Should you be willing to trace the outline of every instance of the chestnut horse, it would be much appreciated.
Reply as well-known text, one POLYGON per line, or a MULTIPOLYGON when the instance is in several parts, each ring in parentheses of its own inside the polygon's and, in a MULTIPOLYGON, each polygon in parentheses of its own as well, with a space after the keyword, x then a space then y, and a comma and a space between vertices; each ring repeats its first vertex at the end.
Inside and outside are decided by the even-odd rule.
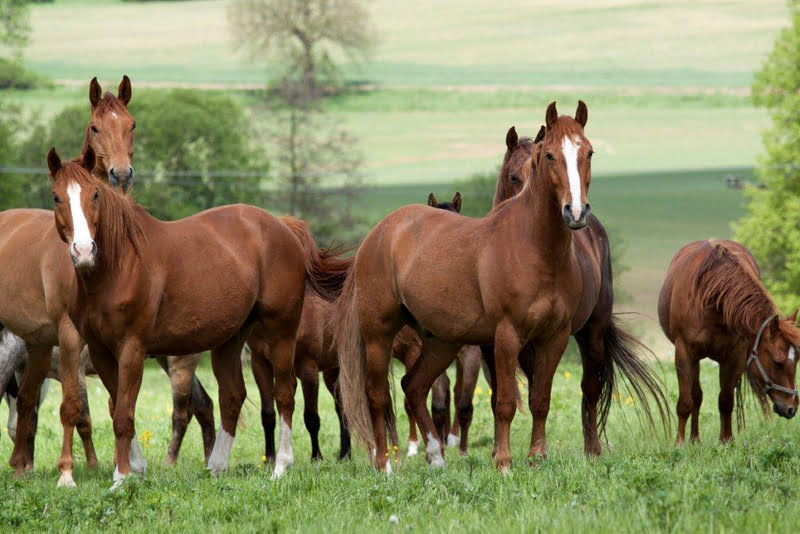
MULTIPOLYGON (((152 217, 131 199, 87 171, 94 168, 93 151, 88 150, 82 161, 63 164, 53 148, 47 158, 53 186, 55 229, 65 243, 74 267, 75 290, 69 305, 69 315, 87 342, 92 362, 113 400, 116 465, 113 488, 131 473, 130 450, 135 441, 134 428, 135 406, 147 354, 191 354, 210 349, 213 369, 219 385, 221 424, 207 468, 216 474, 226 470, 240 412, 246 395, 241 366, 241 351, 253 324, 258 321, 268 332, 272 358, 290 362, 279 369, 291 369, 306 283, 321 296, 333 300, 346 273, 329 269, 339 261, 316 251, 304 225, 296 220, 282 221, 257 207, 238 205, 215 208, 175 222, 162 222, 152 217)), ((276 382, 276 397, 281 418, 281 437, 290 434, 294 398, 291 376, 279 375, 276 382)))
POLYGON ((536 356, 536 372, 549 396, 535 420, 529 456, 542 455, 546 449, 544 418, 538 416, 546 413, 553 376, 572 332, 587 322, 599 297, 602 259, 597 248, 590 257, 577 252, 573 232, 585 227, 590 210, 587 197, 590 182, 592 147, 583 130, 588 118, 587 106, 580 101, 575 117, 559 116, 554 101, 546 110, 546 135, 533 153, 531 174, 520 194, 499 205, 484 219, 471 219, 425 206, 406 206, 385 217, 364 239, 341 297, 336 336, 340 360, 340 381, 345 412, 351 431, 375 451, 374 460, 378 468, 389 470, 385 430, 394 423, 387 377, 392 339, 404 324, 413 325, 421 334, 423 345, 421 358, 402 382, 423 431, 430 463, 444 466, 443 450, 424 400, 435 378, 451 363, 462 344, 493 344, 496 377, 495 434, 494 462, 502 472, 512 465, 509 444, 510 425, 515 411, 515 375, 520 349, 529 342, 536 356), (461 244, 457 254, 448 243, 461 244))
MULTIPOLYGON (((62 388, 61 420, 64 432, 59 465, 59 486, 74 486, 72 446, 73 430, 79 421, 84 421, 78 428, 83 439, 89 466, 97 465, 92 442, 88 414, 81 420, 82 405, 79 390, 78 362, 83 342, 67 314, 67 296, 73 291, 74 281, 71 264, 52 225, 52 213, 41 210, 10 210, 0 214, 0 322, 25 341, 29 359, 19 387, 17 439, 9 462, 18 477, 33 468, 31 423, 33 411, 38 401, 41 384, 50 369, 52 347, 59 345, 62 388)), ((125 76, 120 84, 117 97, 109 94, 100 99, 101 89, 95 78, 90 85, 90 101, 92 105, 92 117, 85 133, 83 153, 92 152, 91 161, 98 164, 92 171, 98 173, 98 178, 107 180, 109 170, 130 164, 133 142, 133 119, 126 109, 131 97, 130 80, 125 76), (102 155, 99 159, 94 157, 95 149, 102 155), (118 157, 121 146, 123 154, 118 157)))
MULTIPOLYGON (((638 357, 636 353, 648 350, 621 328, 613 313, 614 296, 610 244, 605 228, 597 217, 591 214, 587 217, 586 228, 574 234, 574 252, 590 261, 599 260, 599 271, 582 270, 583 287, 594 288, 599 282, 599 292, 583 296, 593 308, 591 314, 584 323, 573 323, 572 334, 579 347, 583 369, 581 406, 585 455, 597 455, 601 453, 600 435, 604 431, 619 371, 633 394, 638 397, 637 407, 642 408, 652 425, 648 394, 652 396, 663 421, 668 416, 667 401, 658 381, 638 357), (591 281, 598 273, 600 278, 591 281)), ((506 134, 506 152, 498 179, 494 199, 495 206, 513 197, 523 190, 533 148, 545 139, 546 129, 543 125, 534 139, 519 137, 513 125, 506 134)), ((534 425, 546 419, 550 400, 549 368, 540 373, 537 366, 549 366, 548 362, 538 361, 530 347, 526 346, 520 354, 520 364, 529 381, 529 409, 533 415, 534 425)), ((486 355, 490 360, 492 355, 489 350, 486 355)))
POLYGON ((729 240, 710 240, 690 243, 679 250, 672 260, 659 296, 658 312, 662 329, 675 346, 675 364, 679 383, 677 443, 684 443, 686 422, 691 414, 691 441, 699 441, 699 412, 703 397, 699 379, 699 360, 709 357, 719 364, 720 391, 718 401, 720 416, 720 441, 724 443, 732 439, 732 412, 736 403, 739 423, 743 424, 742 376, 745 371, 762 407, 766 408, 767 397, 772 400, 774 412, 788 420, 797 413, 798 395, 795 379, 800 331, 795 324, 797 312, 789 318, 781 320, 777 308, 760 280, 760 270, 754 257, 744 246, 729 240))
MULTIPOLYGON (((62 422, 65 433, 65 442, 59 462, 61 473, 58 485, 73 486, 71 440, 69 426, 76 426, 84 445, 88 467, 96 467, 97 461, 91 437, 91 422, 85 389, 85 372, 93 373, 87 354, 78 357, 84 344, 66 316, 67 297, 73 276, 71 265, 61 253, 63 245, 52 230, 52 214, 46 216, 39 210, 12 210, 0 215, 0 226, 8 224, 16 230, 0 235, 0 271, 7 280, 14 278, 16 282, 15 290, 43 305, 27 307, 32 301, 0 299, 0 318, 4 318, 9 330, 21 335, 25 341, 25 352, 17 355, 21 368, 26 370, 31 344, 38 347, 33 351, 36 369, 27 381, 23 378, 19 394, 24 400, 18 408, 27 421, 41 398, 37 393, 46 375, 62 381, 64 398, 62 402, 62 422), (48 236, 55 253, 28 257, 32 263, 20 264, 17 259, 16 249, 29 246, 31 234, 48 236), (53 350, 45 360, 45 347, 60 344, 62 351, 53 350), (77 407, 73 406, 76 398, 84 399, 77 407), (77 377, 69 367, 78 366, 77 377), (68 346, 61 345, 59 339, 68 340, 68 346), (63 421, 73 417, 77 413, 75 422, 63 421), (66 329, 63 335, 58 333, 61 326, 66 329)), ((90 81, 89 94, 92 114, 84 135, 83 154, 90 148, 102 156, 95 157, 94 177, 129 188, 133 174, 131 159, 133 153, 135 121, 126 108, 132 97, 131 80, 125 75, 119 85, 117 96, 103 92, 95 77, 90 81)), ((167 455, 167 465, 175 462, 191 416, 196 416, 201 426, 206 457, 210 455, 214 440, 213 403, 194 374, 200 355, 189 358, 176 359, 163 356, 156 358, 170 377, 173 394, 173 433, 167 455)), ((33 467, 33 444, 36 428, 32 420, 22 428, 21 437, 28 443, 26 452, 21 452, 16 446, 10 462, 18 475, 33 467)), ((140 458, 136 465, 144 466, 144 459, 140 458)), ((36 243, 40 247, 46 247, 46 243, 36 243)))

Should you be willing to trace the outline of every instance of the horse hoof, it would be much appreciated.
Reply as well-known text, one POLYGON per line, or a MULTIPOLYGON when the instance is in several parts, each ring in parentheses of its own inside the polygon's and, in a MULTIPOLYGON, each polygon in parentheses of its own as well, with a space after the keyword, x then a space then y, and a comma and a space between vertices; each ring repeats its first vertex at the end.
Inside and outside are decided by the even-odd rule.
POLYGON ((73 479, 71 471, 63 471, 60 476, 57 483, 57 487, 64 488, 76 488, 77 486, 73 479))
POLYGON ((119 473, 118 466, 115 465, 115 469, 113 475, 113 483, 109 490, 110 491, 115 491, 125 482, 123 481, 131 475, 127 474, 124 475, 119 473))
POLYGON ((407 457, 412 457, 417 455, 418 453, 419 442, 417 441, 409 441, 407 455, 407 457))

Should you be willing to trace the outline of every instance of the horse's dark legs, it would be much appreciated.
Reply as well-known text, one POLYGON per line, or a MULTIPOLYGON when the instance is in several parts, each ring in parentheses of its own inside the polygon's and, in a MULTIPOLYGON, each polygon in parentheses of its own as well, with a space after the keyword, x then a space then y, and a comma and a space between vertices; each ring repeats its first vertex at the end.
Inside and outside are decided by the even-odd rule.
POLYGON ((718 407, 720 415, 720 430, 719 439, 721 443, 726 443, 732 440, 732 414, 734 407, 734 401, 735 389, 741 378, 744 368, 744 366, 738 362, 744 362, 745 358, 737 358, 734 360, 729 360, 719 364, 719 371, 720 391, 718 399, 718 407))
POLYGON ((583 371, 581 384, 582 394, 581 410, 584 439, 584 451, 587 456, 596 456, 601 454, 601 444, 598 434, 597 408, 602 392, 602 374, 604 370, 605 349, 602 325, 591 317, 589 321, 575 336, 581 355, 583 371))
POLYGON ((449 378, 445 371, 435 379, 431 389, 431 413, 434 425, 440 442, 445 444, 451 427, 450 412, 450 393, 449 389, 450 383, 449 378))
POLYGON ((557 367, 566 348, 570 333, 566 327, 561 333, 535 346, 534 371, 533 381, 530 385, 530 408, 533 421, 529 458, 547 458, 546 423, 549 412, 553 378, 557 367))
MULTIPOLYGON (((214 419, 214 405, 212 400, 200 382, 195 372, 193 372, 191 391, 190 405, 192 412, 201 428, 204 450, 204 454, 205 462, 207 462, 213 449, 216 437, 216 431, 214 419)), ((194 363, 195 371, 201 355, 197 354, 192 357, 197 358, 194 363)))
POLYGON ((298 376, 300 380, 303 393, 304 403, 304 422, 310 436, 312 451, 312 460, 322 460, 323 456, 321 452, 319 444, 320 418, 318 410, 319 382, 319 368, 316 361, 310 357, 300 357, 299 362, 296 354, 296 360, 298 376))
MULTIPOLYGON (((679 393, 676 410, 678 417, 677 444, 682 444, 685 440, 685 431, 686 423, 694 408, 694 397, 693 393, 696 387, 694 382, 699 376, 699 365, 686 348, 683 341, 680 338, 675 340, 675 362, 676 370, 679 386, 679 393)), ((693 427, 697 424, 693 422, 693 427)))
POLYGON ((76 428, 83 444, 88 468, 93 469, 98 466, 98 461, 93 443, 92 432, 92 425, 88 398, 86 386, 85 367, 81 366, 79 373, 79 384, 81 403, 81 410, 77 421, 76 428))
POLYGON ((436 426, 426 406, 427 396, 435 380, 443 373, 455 358, 460 346, 444 342, 435 338, 425 338, 423 342, 421 355, 410 371, 401 381, 403 389, 410 402, 418 421, 426 446, 427 459, 432 466, 444 466, 443 454, 444 450, 443 444, 438 437, 436 426))
POLYGON ((695 362, 693 372, 694 372, 692 392, 693 406, 691 424, 691 438, 692 442, 696 443, 700 441, 699 434, 699 418, 701 405, 703 401, 703 396, 699 376, 699 362, 695 362))
POLYGON ((214 475, 227 471, 229 459, 242 406, 246 397, 246 389, 242 372, 241 353, 246 337, 243 332, 239 332, 227 342, 211 351, 212 369, 217 379, 219 390, 219 404, 221 419, 221 425, 215 441, 214 447, 207 463, 207 469, 211 470, 214 475))
POLYGON ((480 373, 481 365, 481 352, 479 348, 475 346, 468 346, 463 349, 463 360, 459 362, 461 380, 460 387, 457 380, 457 388, 456 407, 458 420, 460 428, 460 454, 466 455, 468 447, 468 437, 473 415, 473 402, 474 394, 480 373))
POLYGON ((265 442, 265 458, 267 462, 275 462, 275 448, 274 435, 276 423, 276 416, 274 398, 274 380, 272 364, 269 360, 269 348, 265 340, 255 341, 252 335, 248 343, 251 349, 251 359, 252 371, 260 394, 261 404, 261 418, 265 442))
POLYGON ((51 346, 41 346, 27 345, 28 361, 21 381, 17 407, 18 420, 14 448, 8 464, 15 469, 15 476, 20 477, 24 475, 26 471, 33 468, 33 458, 29 456, 29 441, 32 431, 32 421, 34 409, 38 405, 40 389, 50 367, 51 346))
POLYGON ((341 395, 337 384, 339 371, 337 367, 328 369, 323 372, 323 378, 327 387, 334 399, 335 407, 340 427, 340 448, 338 458, 340 460, 350 456, 351 443, 350 438, 350 434, 343 416, 341 395))

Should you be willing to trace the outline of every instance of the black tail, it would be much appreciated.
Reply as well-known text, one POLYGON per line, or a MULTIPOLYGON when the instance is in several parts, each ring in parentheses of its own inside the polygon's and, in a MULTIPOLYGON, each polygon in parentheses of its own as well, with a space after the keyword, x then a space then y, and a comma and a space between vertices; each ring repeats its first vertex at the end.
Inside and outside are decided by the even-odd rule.
POLYGON ((668 434, 671 424, 671 415, 662 383, 638 354, 644 352, 653 354, 648 348, 631 334, 622 329, 615 314, 604 334, 605 360, 601 373, 602 389, 598 405, 598 426, 600 434, 604 433, 617 380, 617 370, 621 373, 626 389, 637 399, 636 405, 644 415, 652 429, 657 429, 650 402, 654 401, 660 416, 664 432, 668 434))

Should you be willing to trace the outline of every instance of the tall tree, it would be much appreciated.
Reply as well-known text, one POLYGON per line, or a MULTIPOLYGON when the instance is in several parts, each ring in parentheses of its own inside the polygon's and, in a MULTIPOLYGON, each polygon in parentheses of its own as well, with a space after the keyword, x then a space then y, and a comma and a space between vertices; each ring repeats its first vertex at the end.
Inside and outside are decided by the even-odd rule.
POLYGON ((374 46, 375 40, 366 4, 359 0, 235 0, 230 4, 228 14, 231 31, 236 45, 247 50, 253 58, 266 58, 274 65, 284 66, 267 86, 264 100, 271 119, 270 135, 274 149, 272 169, 280 187, 274 208, 311 220, 316 238, 323 242, 334 238, 350 238, 357 221, 353 218, 350 202, 359 192, 361 162, 356 139, 325 114, 322 103, 325 96, 341 88, 342 71, 333 58, 346 56, 354 65, 366 59, 374 46))
POLYGON ((746 214, 736 226, 736 236, 750 248, 760 263, 765 283, 784 310, 800 306, 800 0, 792 0, 789 5, 793 24, 780 32, 773 49, 755 80, 753 94, 755 102, 769 111, 773 125, 764 135, 765 155, 760 159, 757 170, 759 187, 747 190, 748 205, 746 214))

